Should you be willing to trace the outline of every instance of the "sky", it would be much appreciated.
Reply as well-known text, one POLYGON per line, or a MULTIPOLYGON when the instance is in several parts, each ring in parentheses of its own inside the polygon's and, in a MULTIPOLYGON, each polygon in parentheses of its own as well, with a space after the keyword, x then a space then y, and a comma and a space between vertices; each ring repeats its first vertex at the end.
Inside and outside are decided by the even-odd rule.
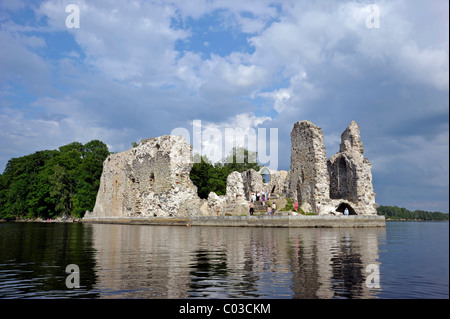
POLYGON ((273 169, 288 170, 290 165, 290 133, 295 122, 307 119, 322 128, 328 158, 339 150, 340 136, 353 119, 360 127, 365 156, 371 162, 377 204, 449 213, 449 4, 448 0, 342 1, 190 0, 42 1, 0 0, 0 173, 9 159, 65 145, 75 141, 86 143, 97 138, 105 143, 113 153, 130 149, 132 142, 177 132, 184 135, 196 149, 216 161, 227 154, 232 136, 226 132, 234 131, 237 145, 256 145, 260 162, 273 169), (238 139, 250 135, 256 143, 246 143, 238 139))

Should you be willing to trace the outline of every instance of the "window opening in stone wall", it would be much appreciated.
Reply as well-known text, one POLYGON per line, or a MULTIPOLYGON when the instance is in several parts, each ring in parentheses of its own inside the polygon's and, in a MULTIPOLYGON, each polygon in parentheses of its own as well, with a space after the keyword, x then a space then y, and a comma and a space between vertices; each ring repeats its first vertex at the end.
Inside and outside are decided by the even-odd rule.
POLYGON ((263 178, 263 182, 265 183, 269 183, 270 181, 270 173, 265 167, 261 172, 261 174, 263 178))

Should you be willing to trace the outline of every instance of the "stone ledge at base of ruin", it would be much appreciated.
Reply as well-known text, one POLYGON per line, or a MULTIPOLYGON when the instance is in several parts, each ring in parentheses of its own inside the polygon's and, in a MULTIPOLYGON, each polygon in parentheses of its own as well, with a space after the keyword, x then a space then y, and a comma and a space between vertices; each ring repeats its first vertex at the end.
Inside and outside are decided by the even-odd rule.
POLYGON ((86 217, 82 219, 83 223, 123 224, 142 225, 186 226, 234 227, 271 227, 294 228, 344 228, 385 227, 385 216, 371 215, 359 215, 343 216, 321 215, 317 216, 309 215, 284 215, 253 216, 207 216, 183 218, 166 217, 164 218, 115 217, 86 217))

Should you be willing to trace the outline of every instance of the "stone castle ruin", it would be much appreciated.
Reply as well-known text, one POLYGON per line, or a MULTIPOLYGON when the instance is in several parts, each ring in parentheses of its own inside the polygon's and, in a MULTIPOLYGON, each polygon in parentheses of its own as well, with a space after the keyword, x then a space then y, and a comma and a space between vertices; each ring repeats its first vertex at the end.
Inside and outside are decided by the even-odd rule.
POLYGON ((371 164, 363 155, 363 149, 358 125, 353 121, 342 134, 339 152, 327 160, 321 128, 308 121, 301 121, 294 124, 291 134, 291 164, 289 172, 270 170, 264 167, 258 172, 251 169, 242 173, 234 172, 227 177, 226 196, 219 196, 212 191, 206 200, 198 198, 196 187, 190 179, 189 174, 193 165, 192 146, 181 136, 163 136, 144 140, 136 147, 124 152, 111 155, 105 160, 96 202, 93 212, 88 212, 85 217, 107 218, 142 217, 146 218, 157 217, 217 216, 226 215, 248 215, 251 192, 264 190, 274 194, 282 194, 298 202, 303 211, 324 215, 332 214, 341 215, 346 207, 353 215, 376 215, 375 195, 372 184, 371 164), (262 174, 268 175, 268 181, 264 182, 262 174))
POLYGON ((287 195, 298 202, 303 211, 322 215, 329 214, 342 214, 347 207, 351 215, 376 215, 375 194, 373 190, 371 168, 371 164, 363 155, 363 146, 361 141, 359 127, 353 120, 341 136, 340 151, 327 160, 323 137, 321 128, 308 121, 302 121, 295 123, 291 135, 291 165, 287 182, 287 195))
POLYGON ((93 213, 88 215, 99 217, 155 217, 188 216, 203 215, 200 211, 202 203, 197 194, 197 189, 188 176, 192 167, 192 160, 191 147, 182 136, 165 136, 143 140, 138 146, 124 152, 110 155, 104 162, 99 188, 93 213))

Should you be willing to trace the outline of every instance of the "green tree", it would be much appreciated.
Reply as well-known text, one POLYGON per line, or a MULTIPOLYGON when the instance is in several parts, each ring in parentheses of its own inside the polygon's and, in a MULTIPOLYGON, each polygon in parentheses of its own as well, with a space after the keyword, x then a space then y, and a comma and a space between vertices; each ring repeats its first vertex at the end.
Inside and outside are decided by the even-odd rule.
POLYGON ((0 186, 0 217, 5 218, 21 217, 28 218, 32 218, 38 215, 41 211, 45 210, 45 198, 49 195, 45 192, 49 190, 42 184, 41 179, 42 170, 46 163, 57 154, 57 151, 40 151, 29 155, 18 158, 14 158, 9 161, 2 176, 2 182, 0 186))
MULTIPOLYGON (((70 179, 69 174, 66 169, 58 164, 53 167, 53 174, 49 176, 49 181, 51 190, 50 193, 51 201, 54 205, 54 209, 57 216, 60 215, 69 215, 71 208, 72 204, 71 199, 73 195, 71 191, 72 188, 70 179)), ((54 215, 50 212, 50 216, 54 215)))
POLYGON ((214 167, 206 156, 201 157, 199 154, 194 154, 194 164, 190 172, 190 177, 192 181, 197 187, 197 193, 200 198, 207 198, 210 191, 208 185, 208 181, 210 177, 213 173, 214 167))
POLYGON ((387 219, 396 220, 423 220, 427 221, 436 220, 449 220, 449 215, 439 212, 430 212, 419 210, 414 211, 410 211, 405 208, 401 208, 396 206, 379 206, 377 210, 377 215, 384 215, 387 219))
POLYGON ((249 169, 254 169, 258 171, 260 167, 257 162, 257 152, 253 152, 243 147, 234 147, 230 154, 225 158, 224 168, 230 173, 234 171, 243 172, 249 169))
POLYGON ((194 155, 194 164, 190 173, 190 178, 197 187, 197 191, 200 198, 207 198, 210 192, 214 192, 218 195, 225 195, 226 191, 226 182, 229 174, 234 171, 243 172, 251 168, 259 171, 259 166, 256 162, 256 152, 251 152, 244 148, 240 147, 238 148, 234 148, 226 158, 224 162, 217 162, 213 165, 209 159, 206 156, 200 157, 199 153, 194 155))
POLYGON ((80 157, 84 152, 84 148, 82 143, 78 142, 72 142, 72 143, 59 147, 59 151, 62 153, 66 153, 73 152, 77 153, 80 157))
POLYGON ((32 154, 9 160, 4 171, 0 176, 0 218, 8 219, 23 218, 34 218, 38 217, 45 218, 63 215, 70 215, 81 218, 86 210, 92 210, 94 205, 104 161, 109 154, 107 146, 102 141, 94 140, 84 144, 75 142, 62 146, 57 150, 39 151, 32 154))
POLYGON ((84 157, 76 172, 76 178, 77 182, 75 188, 75 193, 72 199, 73 203, 73 209, 72 214, 77 217, 82 217, 86 210, 92 211, 94 207, 97 193, 100 183, 100 179, 103 167, 103 162, 109 154, 109 152, 106 144, 98 140, 94 140, 84 145, 84 157))

